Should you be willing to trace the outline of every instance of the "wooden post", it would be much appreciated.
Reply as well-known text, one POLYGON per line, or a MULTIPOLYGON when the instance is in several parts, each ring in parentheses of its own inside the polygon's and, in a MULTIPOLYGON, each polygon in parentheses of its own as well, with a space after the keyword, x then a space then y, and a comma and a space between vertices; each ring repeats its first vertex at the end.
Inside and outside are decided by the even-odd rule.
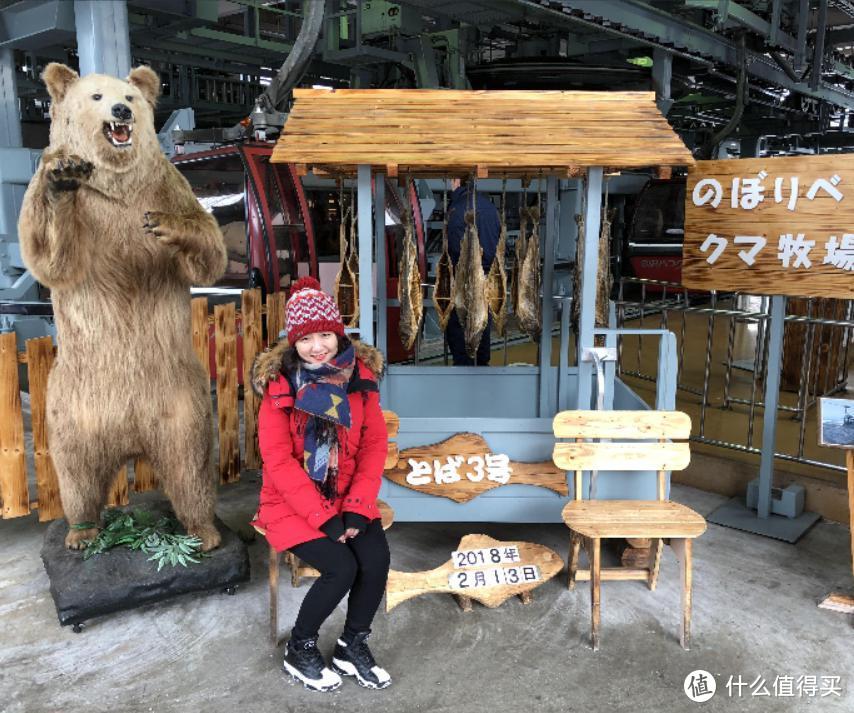
MULTIPOLYGON (((847 479, 849 514, 851 546, 852 568, 852 572, 854 572, 854 449, 848 449, 846 453, 847 479)), ((818 607, 849 614, 854 613, 854 596, 840 593, 832 593, 823 600, 818 607)))
POLYGON ((278 292, 267 295, 267 342, 268 348, 277 342, 279 333, 284 327, 284 312, 286 299, 283 291, 278 292))
POLYGON ((849 515, 849 527, 851 539, 852 571, 854 573, 854 450, 846 450, 847 477, 848 493, 849 515))
POLYGON ((240 468, 237 378, 236 332, 236 309, 233 303, 215 306, 215 338, 217 381, 217 404, 219 435, 219 470, 222 483, 230 483, 239 480, 240 468))
POLYGON ((278 594, 280 554, 273 547, 269 547, 269 569, 270 607, 270 636, 271 642, 274 646, 278 645, 278 594))
POLYGON ((128 504, 128 485, 127 466, 123 465, 117 474, 112 484, 108 497, 107 507, 116 507, 123 506, 128 504))
POLYGON ((204 368, 210 380, 209 332, 208 323, 208 301, 206 297, 192 298, 191 304, 192 336, 194 350, 204 368))
POLYGON ((245 435, 244 450, 245 467, 256 469, 261 467, 261 460, 257 440, 257 416, 260 402, 252 386, 252 369, 256 356, 262 350, 261 291, 256 289, 242 291, 243 358, 244 412, 245 435))
POLYGON ((29 515, 29 498, 24 443, 24 433, 18 374, 18 359, 15 332, 0 334, 0 500, 2 500, 2 518, 8 518, 29 515))
POLYGON ((38 507, 38 518, 40 522, 49 521, 63 516, 58 479, 50 454, 46 423, 46 393, 48 376, 54 360, 54 355, 52 338, 48 336, 27 340, 26 349, 31 413, 38 507))
POLYGON ((159 485, 159 480, 150 462, 144 458, 136 458, 134 465, 134 481, 133 488, 135 492, 143 492, 157 489, 159 485))

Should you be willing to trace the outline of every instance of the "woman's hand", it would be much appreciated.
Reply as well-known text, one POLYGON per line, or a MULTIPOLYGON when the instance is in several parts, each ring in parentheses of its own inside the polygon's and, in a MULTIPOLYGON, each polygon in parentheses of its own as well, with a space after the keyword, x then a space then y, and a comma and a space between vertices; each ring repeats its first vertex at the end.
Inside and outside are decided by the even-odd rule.
POLYGON ((359 529, 351 527, 346 529, 345 533, 338 539, 338 542, 345 543, 347 539, 353 538, 359 534, 359 529))

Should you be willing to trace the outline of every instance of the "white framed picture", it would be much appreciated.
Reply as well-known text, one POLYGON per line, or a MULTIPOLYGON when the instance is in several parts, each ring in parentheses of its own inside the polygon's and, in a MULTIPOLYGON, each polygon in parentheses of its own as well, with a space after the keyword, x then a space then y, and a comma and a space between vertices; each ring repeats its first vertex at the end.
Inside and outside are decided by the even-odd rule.
POLYGON ((824 397, 819 400, 819 444, 823 446, 854 449, 854 399, 828 398, 824 397))

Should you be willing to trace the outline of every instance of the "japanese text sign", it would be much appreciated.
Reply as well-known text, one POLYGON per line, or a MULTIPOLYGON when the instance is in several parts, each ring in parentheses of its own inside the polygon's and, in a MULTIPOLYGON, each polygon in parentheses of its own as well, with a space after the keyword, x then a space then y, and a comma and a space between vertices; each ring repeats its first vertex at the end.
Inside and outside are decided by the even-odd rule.
POLYGON ((466 502, 489 489, 509 484, 541 485, 565 496, 568 492, 566 473, 555 466, 551 460, 533 463, 512 461, 507 454, 492 452, 486 440, 478 434, 468 433, 459 433, 440 443, 406 449, 399 453, 396 467, 385 470, 384 476, 396 484, 428 494, 446 497, 457 502, 466 502))
POLYGON ((682 284, 692 288, 747 291, 751 293, 854 298, 854 155, 825 156, 735 160, 701 161, 689 169, 686 194, 685 235, 683 251, 682 284))

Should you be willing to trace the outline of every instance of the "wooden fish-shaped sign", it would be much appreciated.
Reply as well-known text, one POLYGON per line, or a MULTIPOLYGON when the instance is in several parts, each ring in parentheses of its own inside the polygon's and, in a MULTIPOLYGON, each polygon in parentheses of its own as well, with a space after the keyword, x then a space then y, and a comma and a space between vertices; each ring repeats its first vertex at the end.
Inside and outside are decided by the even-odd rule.
POLYGON ((386 612, 410 598, 431 593, 447 593, 476 600, 490 608, 495 608, 511 597, 528 593, 559 573, 563 567, 563 561, 557 553, 545 546, 524 542, 503 542, 481 534, 471 534, 463 537, 449 560, 438 568, 421 572, 409 573, 393 570, 389 572, 386 594, 386 612))
POLYGON ((564 496, 568 494, 566 471, 556 466, 552 460, 537 462, 525 462, 511 461, 507 455, 493 453, 482 435, 471 433, 459 433, 439 443, 409 448, 395 454, 394 461, 386 463, 385 477, 395 483, 427 494, 446 497, 459 503, 467 502, 487 491, 505 484, 523 484, 544 487, 564 496))

